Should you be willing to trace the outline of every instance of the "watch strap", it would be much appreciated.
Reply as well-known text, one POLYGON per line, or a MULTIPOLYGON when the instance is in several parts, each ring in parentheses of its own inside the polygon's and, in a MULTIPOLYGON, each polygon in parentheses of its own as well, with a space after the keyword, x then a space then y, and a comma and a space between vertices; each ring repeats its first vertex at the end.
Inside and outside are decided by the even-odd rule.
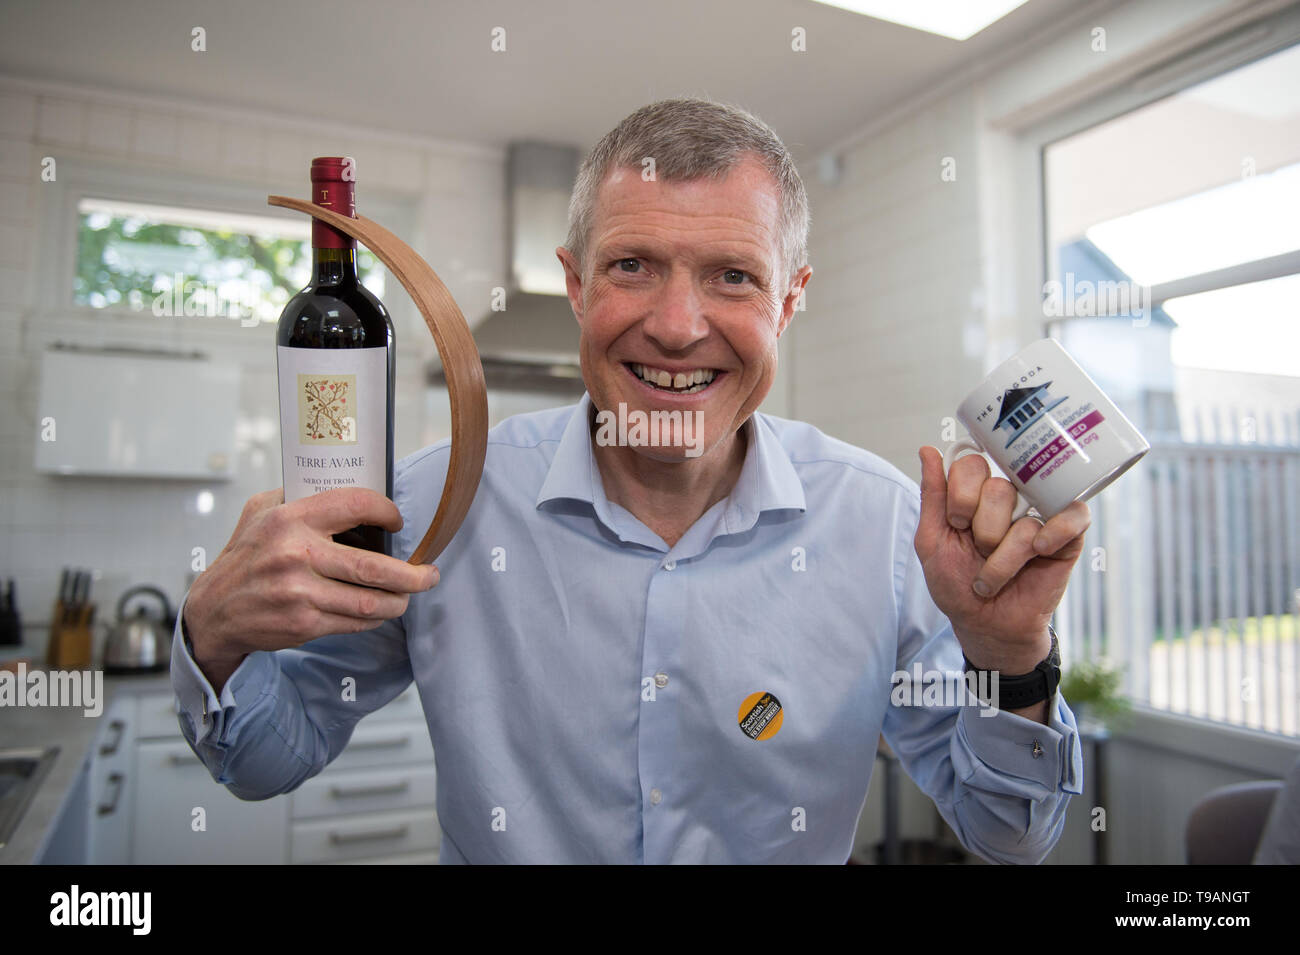
MULTIPOLYGON (((1059 642, 1053 627, 1049 624, 1051 644, 1047 657, 1026 674, 1007 676, 998 673, 995 702, 999 709, 1020 709, 1050 699, 1055 693, 1061 680, 1059 642)), ((965 672, 976 674, 975 686, 980 690, 976 694, 984 704, 990 704, 990 700, 979 694, 992 686, 992 681, 984 676, 995 672, 974 667, 963 654, 965 672)))

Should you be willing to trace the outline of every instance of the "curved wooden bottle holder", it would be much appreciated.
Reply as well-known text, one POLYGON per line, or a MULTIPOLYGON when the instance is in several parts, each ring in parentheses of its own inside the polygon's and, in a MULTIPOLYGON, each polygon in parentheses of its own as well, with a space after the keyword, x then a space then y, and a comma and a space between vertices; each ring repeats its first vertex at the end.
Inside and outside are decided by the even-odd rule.
POLYGON ((486 453, 488 418, 485 379, 476 345, 462 312, 431 266, 394 234, 366 217, 350 218, 305 200, 269 195, 268 204, 296 210, 319 219, 361 242, 391 271, 412 298, 430 330, 445 371, 450 399, 452 435, 449 469, 437 511, 425 535, 407 562, 414 564, 433 562, 457 532, 473 501, 482 473, 486 453))

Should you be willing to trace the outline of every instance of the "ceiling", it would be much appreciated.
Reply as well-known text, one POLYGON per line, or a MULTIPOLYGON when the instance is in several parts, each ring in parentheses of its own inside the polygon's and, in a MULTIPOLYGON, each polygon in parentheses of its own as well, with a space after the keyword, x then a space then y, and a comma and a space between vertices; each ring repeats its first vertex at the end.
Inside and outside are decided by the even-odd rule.
POLYGON ((962 43, 804 0, 486 0, 479 2, 391 0, 226 0, 220 3, 171 0, 0 0, 0 73, 62 81, 112 90, 237 106, 495 146, 517 139, 540 139, 588 147, 620 118, 647 101, 678 95, 702 95, 747 106, 776 128, 798 159, 813 154, 949 75, 1059 21, 1079 5, 1068 0, 1034 0, 962 43), (206 52, 191 51, 191 29, 206 30, 206 52), (806 52, 792 51, 792 30, 805 30, 806 52), (491 50, 493 28, 503 26, 506 50, 491 50))

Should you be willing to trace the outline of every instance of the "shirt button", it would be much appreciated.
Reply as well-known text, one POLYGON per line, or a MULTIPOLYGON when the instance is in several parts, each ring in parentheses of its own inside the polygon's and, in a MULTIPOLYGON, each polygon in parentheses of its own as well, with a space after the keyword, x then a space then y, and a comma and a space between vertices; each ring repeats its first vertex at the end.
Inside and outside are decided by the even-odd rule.
POLYGON ((658 805, 662 799, 662 792, 657 788, 653 788, 650 792, 649 797, 652 805, 658 805))
POLYGON ((661 672, 655 674, 654 680, 657 687, 662 688, 666 687, 669 681, 668 674, 661 672))
POLYGON ((671 559, 665 561, 662 565, 665 570, 671 571, 675 569, 677 565, 676 561, 671 559))

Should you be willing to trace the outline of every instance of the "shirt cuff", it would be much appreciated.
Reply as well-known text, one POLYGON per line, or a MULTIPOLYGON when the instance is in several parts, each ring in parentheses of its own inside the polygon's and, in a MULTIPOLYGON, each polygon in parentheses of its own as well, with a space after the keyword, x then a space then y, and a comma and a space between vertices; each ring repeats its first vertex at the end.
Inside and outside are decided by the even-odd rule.
POLYGON ((997 772, 1039 782, 1048 792, 1062 791, 1076 795, 1082 793, 1083 765, 1075 717, 1058 691, 1049 703, 1049 722, 1045 725, 1005 710, 996 710, 982 705, 961 707, 960 726, 972 752, 984 763, 997 772))
POLYGON ((178 610, 173 638, 170 673, 178 717, 196 744, 221 745, 227 743, 227 730, 234 716, 238 699, 256 699, 271 676, 270 669, 274 667, 270 654, 257 652, 248 655, 225 683, 219 696, 193 658, 192 649, 184 629, 184 607, 188 591, 178 610))

